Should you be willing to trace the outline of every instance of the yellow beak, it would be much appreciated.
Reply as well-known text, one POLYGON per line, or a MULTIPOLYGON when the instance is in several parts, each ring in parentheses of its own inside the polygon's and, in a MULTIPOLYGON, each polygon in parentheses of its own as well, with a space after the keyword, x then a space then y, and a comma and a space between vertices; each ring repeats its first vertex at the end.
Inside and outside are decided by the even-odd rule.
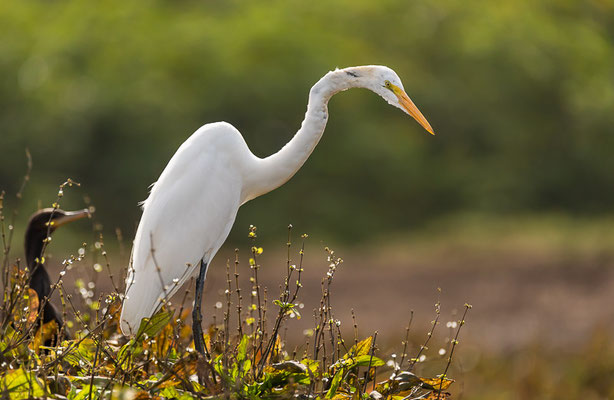
POLYGON ((400 103, 404 110, 418 122, 423 128, 427 130, 430 134, 435 135, 435 134, 431 126, 427 120, 408 96, 402 89, 396 86, 391 84, 391 89, 398 99, 400 103))
POLYGON ((67 212, 63 215, 59 217, 54 219, 53 224, 57 227, 61 226, 73 221, 86 217, 90 217, 90 213, 88 209, 84 209, 77 211, 67 212))

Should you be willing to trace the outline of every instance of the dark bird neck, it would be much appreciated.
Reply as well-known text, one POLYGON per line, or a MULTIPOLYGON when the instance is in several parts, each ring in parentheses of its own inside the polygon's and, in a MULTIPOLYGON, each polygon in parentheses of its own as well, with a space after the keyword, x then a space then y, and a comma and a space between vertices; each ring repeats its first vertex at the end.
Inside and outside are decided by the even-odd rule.
POLYGON ((25 236, 25 252, 27 265, 31 273, 33 270, 33 268, 37 263, 42 261, 42 254, 44 246, 44 241, 47 236, 47 232, 35 227, 29 226, 25 236))

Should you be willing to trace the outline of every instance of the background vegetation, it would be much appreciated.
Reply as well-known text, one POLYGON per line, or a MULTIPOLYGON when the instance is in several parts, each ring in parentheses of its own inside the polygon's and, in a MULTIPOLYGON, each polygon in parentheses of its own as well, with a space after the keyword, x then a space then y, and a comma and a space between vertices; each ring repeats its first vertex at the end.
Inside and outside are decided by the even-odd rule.
POLYGON ((293 135, 303 117, 309 87, 331 68, 373 63, 389 65, 400 74, 409 92, 439 134, 430 138, 419 126, 366 91, 354 91, 333 98, 328 131, 307 165, 288 185, 241 210, 237 226, 243 231, 250 222, 264 228, 282 228, 290 221, 308 231, 351 242, 384 232, 403 231, 433 219, 468 211, 492 214, 559 212, 593 217, 611 213, 614 202, 614 113, 614 46, 614 3, 610 1, 520 1, 501 4, 492 2, 367 0, 325 2, 271 1, 248 3, 237 1, 139 1, 127 3, 111 0, 92 4, 79 1, 45 2, 6 2, 0 5, 0 128, 1 134, 0 183, 5 190, 16 191, 25 146, 30 148, 36 165, 32 199, 45 199, 66 176, 85 183, 102 219, 131 233, 140 213, 135 204, 146 197, 146 191, 180 143, 202 124, 224 119, 242 131, 252 150, 261 157, 276 151, 293 135))

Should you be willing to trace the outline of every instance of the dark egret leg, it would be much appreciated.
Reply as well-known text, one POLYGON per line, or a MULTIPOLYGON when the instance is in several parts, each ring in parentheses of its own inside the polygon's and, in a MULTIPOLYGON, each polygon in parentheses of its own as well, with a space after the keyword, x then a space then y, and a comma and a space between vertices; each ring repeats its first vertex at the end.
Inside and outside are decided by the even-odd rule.
POLYGON ((196 288, 193 312, 192 314, 193 322, 192 328, 194 340, 195 350, 203 355, 208 355, 208 350, 206 348, 203 336, 201 308, 203 287, 207 268, 207 264, 202 259, 200 262, 200 271, 196 281, 196 288))
MULTIPOLYGON (((196 282, 196 288, 193 312, 192 314, 193 322, 192 328, 194 340, 195 350, 208 359, 210 358, 210 356, 203 337, 201 307, 202 295, 207 267, 207 263, 202 260, 200 262, 200 270, 196 282)), ((206 373, 202 375, 199 373, 199 382, 209 388, 213 387, 216 383, 215 370, 207 360, 201 360, 208 368, 210 370, 213 381, 212 383, 206 373)))

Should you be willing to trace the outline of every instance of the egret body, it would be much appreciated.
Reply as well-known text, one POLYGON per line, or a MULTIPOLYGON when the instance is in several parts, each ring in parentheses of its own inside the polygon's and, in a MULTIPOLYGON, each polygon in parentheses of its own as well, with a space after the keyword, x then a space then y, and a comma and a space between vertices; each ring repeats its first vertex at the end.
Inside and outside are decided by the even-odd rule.
POLYGON ((384 66, 360 66, 331 71, 319 80, 310 90, 309 101, 304 121, 296 134, 280 151, 266 158, 259 158, 250 151, 240 132, 228 123, 220 122, 205 125, 199 129, 180 146, 152 188, 149 196, 143 203, 143 212, 133 244, 131 263, 126 281, 126 291, 121 317, 121 329, 126 334, 135 333, 142 318, 151 316, 187 279, 198 274, 193 321, 195 348, 202 353, 204 345, 201 326, 200 303, 207 266, 226 239, 241 205, 284 184, 300 169, 314 149, 323 134, 328 118, 328 101, 336 93, 352 88, 366 88, 381 96, 390 104, 403 110, 415 119, 429 132, 433 134, 431 126, 406 94, 399 78, 393 70, 384 66))

